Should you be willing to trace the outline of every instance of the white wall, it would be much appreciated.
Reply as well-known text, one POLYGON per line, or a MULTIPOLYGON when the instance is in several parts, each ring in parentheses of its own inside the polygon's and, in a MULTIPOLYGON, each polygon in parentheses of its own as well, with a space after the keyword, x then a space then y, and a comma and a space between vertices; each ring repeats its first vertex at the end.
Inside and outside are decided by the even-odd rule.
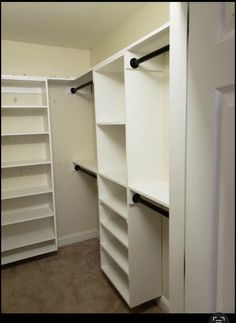
POLYGON ((59 246, 65 244, 78 241, 84 239, 94 237, 97 229, 98 215, 97 188, 96 179, 82 173, 72 171, 72 160, 77 159, 94 159, 96 147, 95 143, 94 110, 93 99, 80 95, 75 95, 67 94, 65 85, 49 85, 49 96, 51 113, 53 150, 55 179, 55 191, 57 218, 59 241, 59 246))

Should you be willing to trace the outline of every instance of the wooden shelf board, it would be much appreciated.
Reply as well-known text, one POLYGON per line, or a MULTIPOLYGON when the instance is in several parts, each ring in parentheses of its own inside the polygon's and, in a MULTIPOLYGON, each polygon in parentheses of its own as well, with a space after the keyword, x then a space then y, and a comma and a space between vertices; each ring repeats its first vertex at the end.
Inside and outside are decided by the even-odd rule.
POLYGON ((4 239, 2 236, 2 252, 8 251, 35 244, 55 239, 55 235, 53 231, 50 227, 49 227, 42 230, 27 232, 13 235, 15 236, 10 236, 4 239))
POLYGON ((110 170, 99 172, 99 175, 118 184, 126 188, 127 186, 127 174, 126 170, 119 170, 115 169, 117 170, 110 170))
POLYGON ((49 134, 49 131, 46 131, 42 132, 34 132, 18 133, 3 133, 0 135, 4 137, 9 136, 24 136, 28 135, 26 136, 31 135, 45 135, 49 134))
POLYGON ((148 183, 141 184, 137 184, 129 185, 129 189, 136 192, 153 201, 166 207, 169 207, 169 183, 165 181, 157 181, 148 183))
POLYGON ((7 168, 19 167, 26 166, 42 165, 47 164, 51 164, 51 162, 50 160, 40 159, 38 160, 32 160, 18 161, 6 162, 2 162, 1 167, 2 169, 7 168))
POLYGON ((126 259, 124 255, 117 249, 112 248, 107 242, 103 242, 102 241, 101 246, 109 255, 117 264, 124 272, 128 277, 129 273, 128 259, 126 259))
POLYGON ((126 204, 117 198, 118 199, 114 198, 110 197, 112 198, 100 198, 100 202, 105 205, 113 211, 123 218, 127 221, 128 215, 128 209, 126 204))
POLYGON ((43 218, 50 217, 54 216, 53 210, 47 207, 39 207, 37 208, 32 208, 22 209, 14 211, 3 211, 2 214, 2 226, 10 225, 23 222, 30 221, 43 218))
POLYGON ((40 186, 38 187, 33 187, 21 189, 17 189, 9 190, 2 191, 2 198, 0 199, 4 200, 14 198, 16 198, 28 196, 41 194, 48 193, 52 192, 52 187, 48 186, 40 186))
POLYGON ((79 165, 80 167, 85 169, 95 174, 97 174, 97 161, 95 160, 74 160, 73 163, 75 165, 79 165))
POLYGON ((97 126, 121 126, 119 125, 124 126, 126 124, 125 121, 107 121, 103 122, 97 122, 97 126))
POLYGON ((107 221, 101 220, 100 223, 106 230, 112 234, 112 236, 116 238, 121 244, 127 248, 128 248, 128 238, 127 233, 123 232, 119 227, 114 225, 114 224, 109 221, 107 221))
POLYGON ((129 297, 128 282, 127 285, 120 279, 119 274, 115 271, 114 267, 113 269, 110 265, 102 265, 101 268, 108 278, 116 288, 121 295, 125 300, 128 304, 129 302, 129 297))
POLYGON ((46 105, 4 105, 0 107, 3 109, 46 109, 49 107, 46 105))
POLYGON ((28 258, 52 252, 57 250, 56 247, 55 242, 51 242, 51 244, 49 244, 45 245, 45 243, 41 243, 43 244, 29 246, 17 249, 13 251, 2 253, 2 265, 28 258))

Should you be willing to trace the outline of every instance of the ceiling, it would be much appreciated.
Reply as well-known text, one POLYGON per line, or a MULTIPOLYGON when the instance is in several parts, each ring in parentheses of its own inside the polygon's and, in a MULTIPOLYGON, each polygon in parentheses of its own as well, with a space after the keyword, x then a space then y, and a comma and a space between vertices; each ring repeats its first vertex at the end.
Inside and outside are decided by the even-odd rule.
POLYGON ((1 2, 2 12, 2 39, 16 41, 75 48, 86 49, 92 49, 110 33, 137 11, 149 3, 147 2, 1 2))

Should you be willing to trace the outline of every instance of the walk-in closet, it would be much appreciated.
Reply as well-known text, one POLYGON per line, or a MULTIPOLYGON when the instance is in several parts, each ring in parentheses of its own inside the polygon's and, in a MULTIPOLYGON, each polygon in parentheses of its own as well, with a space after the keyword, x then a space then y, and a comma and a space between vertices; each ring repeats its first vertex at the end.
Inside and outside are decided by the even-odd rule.
POLYGON ((233 283, 234 279, 234 168, 234 3, 150 2, 40 2, 2 2, 2 15, 1 136, 2 140, 1 177, 1 207, 2 313, 156 313, 234 313, 233 283))

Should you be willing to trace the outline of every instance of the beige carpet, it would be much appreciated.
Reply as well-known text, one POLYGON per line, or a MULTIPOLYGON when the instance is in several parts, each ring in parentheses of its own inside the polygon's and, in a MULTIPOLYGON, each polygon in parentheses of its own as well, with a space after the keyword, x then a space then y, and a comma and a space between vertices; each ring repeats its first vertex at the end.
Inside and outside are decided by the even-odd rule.
POLYGON ((97 239, 93 239, 87 241, 61 248, 56 254, 39 258, 19 264, 9 266, 3 269, 1 277, 2 283, 2 313, 129 313, 160 313, 160 310, 154 301, 145 304, 130 310, 119 294, 101 271, 100 269, 99 250, 99 244, 97 239))

